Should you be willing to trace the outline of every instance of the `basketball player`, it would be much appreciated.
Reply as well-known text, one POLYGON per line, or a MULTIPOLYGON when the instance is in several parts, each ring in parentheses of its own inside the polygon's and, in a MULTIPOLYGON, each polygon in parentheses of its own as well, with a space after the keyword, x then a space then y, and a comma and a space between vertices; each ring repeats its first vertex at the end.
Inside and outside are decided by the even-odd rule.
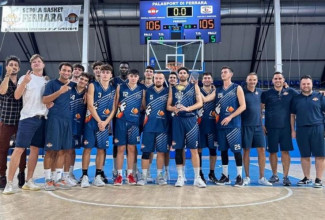
POLYGON ((95 178, 92 184, 99 187, 106 185, 102 178, 103 165, 105 157, 105 151, 109 146, 109 135, 111 127, 111 122, 115 112, 115 105, 116 91, 115 87, 110 84, 113 68, 107 64, 101 66, 100 80, 92 83, 89 86, 87 94, 87 111, 85 123, 84 142, 83 141, 84 149, 82 159, 82 174, 81 187, 84 188, 89 187, 88 169, 90 160, 90 153, 93 148, 97 148, 96 163, 96 169, 95 178))
MULTIPOLYGON (((204 103, 202 108, 198 112, 198 121, 200 132, 199 148, 198 149, 200 161, 200 175, 202 180, 206 182, 202 170, 202 149, 208 146, 210 157, 210 172, 208 176, 210 181, 217 184, 217 179, 214 172, 217 157, 215 144, 216 140, 215 117, 215 100, 208 102, 204 103)), ((204 73, 202 81, 203 85, 204 86, 199 89, 204 97, 214 92, 213 82, 212 73, 204 73)))
POLYGON ((150 155, 154 153, 155 149, 157 150, 157 174, 156 183, 159 185, 166 185, 167 183, 162 174, 162 170, 164 165, 164 153, 168 153, 168 140, 167 136, 168 122, 167 112, 166 105, 167 107, 168 88, 163 87, 164 82, 165 78, 163 73, 154 73, 154 86, 150 87, 144 92, 143 105, 146 109, 145 110, 145 114, 143 136, 142 144, 141 148, 142 154, 142 178, 136 183, 139 185, 143 185, 147 184, 148 178, 147 180, 150 160, 150 155))
POLYGON ((285 78, 281 72, 275 72, 272 80, 274 87, 262 93, 261 100, 262 105, 262 109, 265 108, 265 124, 264 131, 267 136, 268 145, 267 149, 270 154, 269 158, 273 174, 268 182, 275 183, 279 182, 279 178, 277 174, 277 170, 278 158, 277 154, 279 150, 278 144, 280 145, 281 155, 281 160, 283 168, 283 186, 290 186, 291 182, 288 177, 289 170, 290 166, 290 158, 289 151, 293 151, 290 122, 290 105, 292 98, 298 94, 298 92, 291 88, 284 88, 285 78))
POLYGON ((183 168, 182 169, 183 159, 183 150, 185 146, 185 140, 186 142, 186 147, 190 149, 192 157, 192 163, 194 170, 195 177, 194 181, 194 185, 201 188, 205 188, 206 185, 199 175, 200 168, 200 164, 198 152, 199 128, 197 123, 195 110, 199 109, 203 105, 199 88, 197 84, 192 84, 188 82, 189 74, 189 70, 185 67, 178 68, 178 75, 179 83, 173 87, 170 87, 169 92, 167 106, 167 110, 172 112, 175 114, 172 120, 172 130, 173 128, 172 143, 173 147, 176 151, 176 155, 175 157, 178 175, 178 178, 175 186, 180 187, 184 185, 183 168))
POLYGON ((259 184, 268 186, 273 185, 264 177, 265 163, 265 139, 263 131, 262 123, 261 108, 261 98, 262 90, 256 87, 258 80, 257 74, 253 72, 247 75, 246 80, 247 86, 243 88, 245 97, 246 105, 246 110, 241 114, 242 122, 242 144, 244 153, 243 157, 245 172, 246 176, 244 180, 244 185, 250 185, 250 174, 249 172, 250 156, 249 156, 251 148, 256 148, 258 153, 259 173, 259 178, 258 182, 259 184))
POLYGON ((101 67, 104 63, 100 61, 97 61, 92 64, 92 68, 95 78, 96 81, 99 81, 101 73, 101 67))
POLYGON ((139 125, 140 111, 142 102, 143 92, 143 87, 137 84, 139 78, 139 74, 138 70, 133 69, 128 72, 128 83, 122 84, 117 87, 117 92, 118 107, 116 115, 116 124, 114 138, 114 143, 118 145, 117 162, 118 175, 114 182, 115 186, 122 185, 122 170, 124 157, 124 153, 127 145, 128 152, 127 157, 127 172, 126 183, 131 185, 135 185, 136 181, 133 175, 132 169, 134 164, 135 151, 136 145, 140 142, 139 129, 139 125))
POLYGON ((325 99, 321 93, 313 91, 313 82, 310 76, 307 75, 300 78, 300 85, 301 93, 293 98, 291 105, 292 119, 291 128, 293 132, 293 138, 296 134, 299 149, 301 156, 301 164, 304 178, 298 182, 298 186, 305 186, 311 184, 310 174, 311 162, 310 158, 313 154, 315 158, 316 178, 314 184, 314 188, 323 188, 322 179, 324 171, 325 157, 324 134, 324 122, 323 124, 324 117, 323 112, 325 112, 325 99), (296 122, 296 133, 295 130, 295 120, 296 122))
POLYGON ((79 78, 81 75, 83 71, 84 73, 84 68, 81 64, 77 63, 73 65, 73 69, 71 81, 77 83, 78 83, 79 78))
POLYGON ((229 147, 234 154, 237 168, 237 174, 236 181, 234 186, 240 187, 243 186, 242 171, 241 136, 241 119, 240 115, 246 108, 244 93, 242 87, 237 84, 232 83, 231 79, 233 75, 233 70, 229 67, 225 66, 221 68, 221 78, 223 82, 223 87, 217 88, 215 92, 203 98, 204 102, 216 100, 216 105, 215 112, 216 110, 217 134, 217 141, 221 152, 222 166, 222 175, 217 184, 220 185, 231 184, 228 173, 228 165, 229 161, 228 154, 229 147))

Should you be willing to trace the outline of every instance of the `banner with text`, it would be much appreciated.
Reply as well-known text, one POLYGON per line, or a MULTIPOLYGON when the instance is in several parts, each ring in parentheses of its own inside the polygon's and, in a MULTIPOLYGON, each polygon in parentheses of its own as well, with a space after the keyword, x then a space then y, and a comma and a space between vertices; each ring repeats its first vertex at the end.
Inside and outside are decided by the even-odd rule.
POLYGON ((1 32, 51 32, 74 31, 78 31, 79 23, 79 18, 81 9, 81 5, 73 5, 55 6, 3 6, 1 28, 1 32))

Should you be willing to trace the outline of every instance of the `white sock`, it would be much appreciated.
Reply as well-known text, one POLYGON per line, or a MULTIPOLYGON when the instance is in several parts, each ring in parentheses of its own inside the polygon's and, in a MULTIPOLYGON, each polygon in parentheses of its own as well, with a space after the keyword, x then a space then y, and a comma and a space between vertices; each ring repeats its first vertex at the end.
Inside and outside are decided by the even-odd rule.
POLYGON ((58 169, 57 167, 56 172, 56 181, 60 181, 58 180, 62 179, 63 169, 58 168, 60 169, 58 169))
POLYGON ((54 182, 56 179, 55 180, 56 177, 56 172, 55 171, 51 171, 51 178, 54 182))
POLYGON ((65 179, 69 176, 69 172, 63 172, 63 177, 62 175, 63 179, 65 179))
POLYGON ((51 180, 51 169, 44 169, 44 172, 45 180, 51 180))
POLYGON ((228 165, 222 165, 222 169, 223 173, 227 178, 228 176, 228 165))
POLYGON ((242 176, 242 166, 238 166, 236 167, 237 169, 237 177, 238 175, 242 176))
POLYGON ((157 176, 158 176, 162 173, 162 169, 157 169, 157 176))
POLYGON ((122 176, 122 169, 118 170, 116 171, 118 171, 118 175, 122 176))
POLYGON ((127 176, 131 174, 132 174, 132 169, 128 169, 127 172, 127 176))
POLYGON ((142 172, 143 179, 146 179, 147 178, 148 170, 149 169, 143 169, 142 172))
POLYGON ((179 176, 183 177, 183 167, 181 166, 177 166, 177 170, 178 176, 179 176))
POLYGON ((193 168, 195 176, 195 179, 199 177, 200 169, 198 166, 197 168, 193 168))
POLYGON ((74 166, 70 166, 69 171, 70 174, 73 174, 74 166))

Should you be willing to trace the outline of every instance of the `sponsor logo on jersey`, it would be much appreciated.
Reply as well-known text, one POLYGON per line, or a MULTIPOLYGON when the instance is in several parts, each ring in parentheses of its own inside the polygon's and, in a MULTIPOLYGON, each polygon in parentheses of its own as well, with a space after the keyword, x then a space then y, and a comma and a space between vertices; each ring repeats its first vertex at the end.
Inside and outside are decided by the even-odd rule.
POLYGON ((315 97, 311 100, 316 101, 320 100, 316 97, 315 97))

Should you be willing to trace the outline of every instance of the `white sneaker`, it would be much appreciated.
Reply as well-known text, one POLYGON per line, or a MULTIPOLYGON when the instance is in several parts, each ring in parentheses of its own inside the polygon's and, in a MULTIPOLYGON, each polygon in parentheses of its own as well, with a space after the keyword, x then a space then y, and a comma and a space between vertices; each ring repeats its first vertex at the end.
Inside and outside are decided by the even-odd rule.
POLYGON ((102 179, 101 175, 100 174, 96 176, 93 182, 93 185, 98 187, 102 187, 106 185, 105 184, 103 180, 102 179))
POLYGON ((161 174, 159 174, 156 179, 156 184, 161 185, 167 185, 167 181, 163 175, 161 174))
POLYGON ((154 181, 149 170, 148 169, 147 176, 147 182, 149 183, 153 183, 154 181))
POLYGON ((265 177, 263 177, 259 179, 258 182, 260 185, 268 186, 272 186, 273 184, 268 181, 265 177))
POLYGON ((245 177, 243 183, 244 186, 248 186, 250 183, 251 182, 250 177, 245 177))
POLYGON ((201 177, 197 177, 194 181, 194 184, 193 185, 198 187, 201 188, 206 188, 206 184, 204 182, 201 177))
POLYGON ((27 190, 36 191, 40 190, 40 187, 33 182, 32 178, 30 179, 26 182, 25 183, 22 187, 22 189, 27 190))
POLYGON ((89 179, 87 175, 83 175, 81 182, 81 188, 85 188, 90 187, 89 180, 89 179))
POLYGON ((137 184, 135 185, 142 186, 143 186, 147 184, 147 180, 146 180, 142 178, 138 181, 137 180, 137 184))
POLYGON ((78 182, 78 181, 73 173, 69 173, 69 179, 76 183, 77 186, 78 182))
POLYGON ((66 176, 64 179, 67 184, 72 187, 73 187, 77 186, 77 183, 73 180, 74 179, 69 176, 66 176))
POLYGON ((175 184, 176 187, 180 187, 184 186, 184 178, 182 176, 178 176, 177 182, 175 184))
POLYGON ((12 181, 8 181, 5 187, 5 188, 2 193, 3 194, 7 195, 16 193, 17 192, 14 188, 13 183, 12 181))

